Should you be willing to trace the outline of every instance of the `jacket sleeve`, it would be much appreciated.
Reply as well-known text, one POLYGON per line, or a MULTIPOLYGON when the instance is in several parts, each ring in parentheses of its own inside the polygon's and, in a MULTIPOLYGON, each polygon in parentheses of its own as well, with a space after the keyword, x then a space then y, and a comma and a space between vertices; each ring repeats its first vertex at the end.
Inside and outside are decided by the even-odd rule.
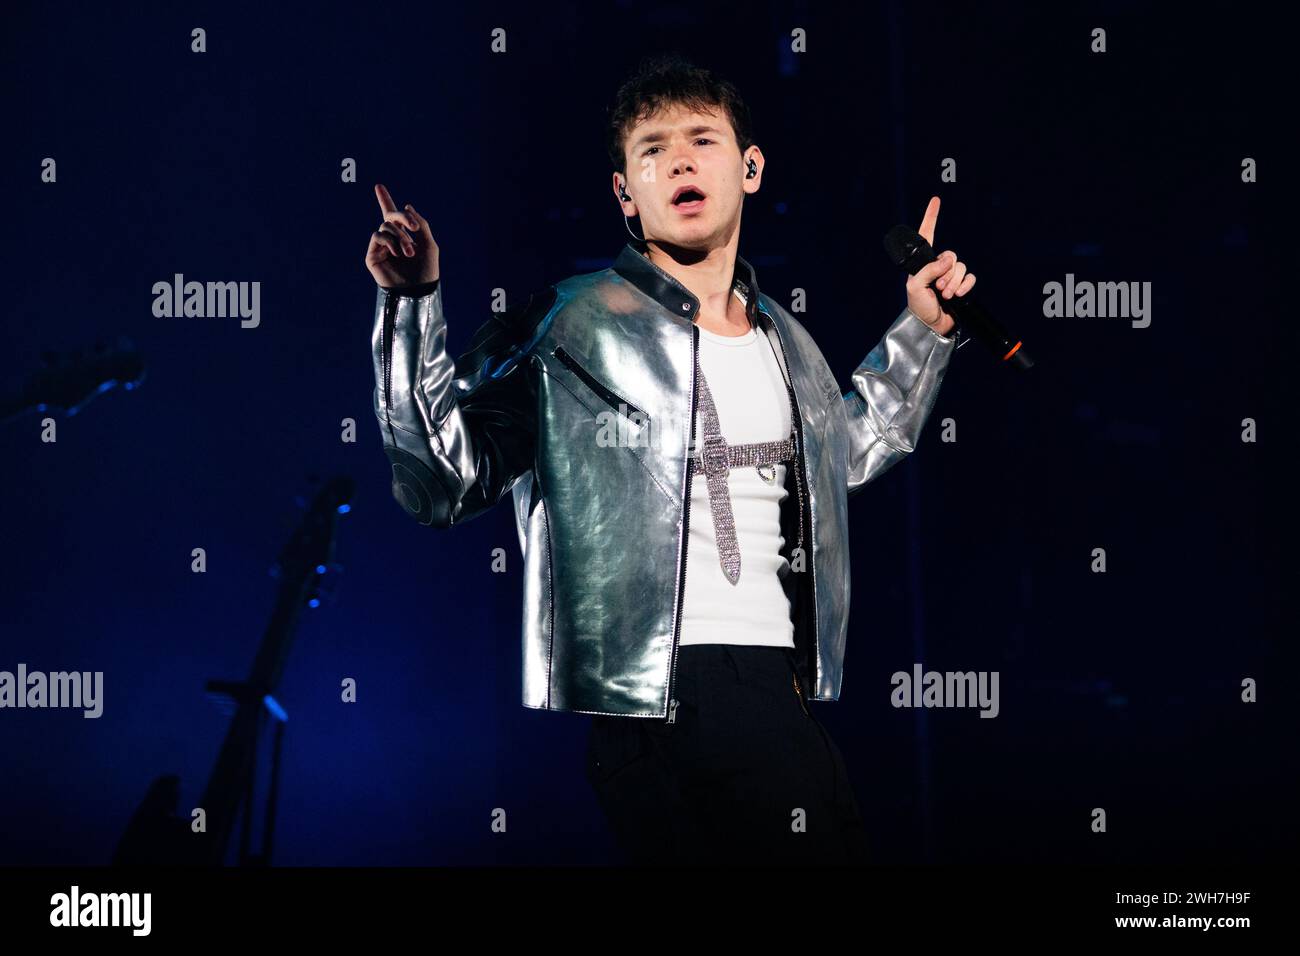
POLYGON ((921 431, 933 407, 949 361, 961 340, 961 335, 942 336, 933 330, 906 307, 852 375, 852 386, 843 396, 849 424, 848 494, 852 495, 913 451, 921 431))
POLYGON ((392 493, 399 504, 421 524, 444 528, 470 520, 500 500, 533 465, 537 426, 535 379, 526 357, 530 319, 541 297, 533 296, 524 308, 493 317, 476 331, 466 352, 453 362, 446 350, 447 325, 443 310, 440 280, 422 285, 387 289, 378 286, 372 341, 375 380, 374 409, 392 471, 392 493))

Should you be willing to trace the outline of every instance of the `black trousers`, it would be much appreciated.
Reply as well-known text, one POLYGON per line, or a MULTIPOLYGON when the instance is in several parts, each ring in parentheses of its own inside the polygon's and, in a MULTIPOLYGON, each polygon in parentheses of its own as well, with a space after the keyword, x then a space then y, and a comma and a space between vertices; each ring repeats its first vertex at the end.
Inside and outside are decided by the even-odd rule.
POLYGON ((678 647, 675 720, 598 715, 591 718, 586 760, 587 774, 615 837, 631 863, 639 865, 724 865, 859 864, 867 861, 865 830, 839 749, 795 688, 793 651, 778 647, 699 643, 678 647))

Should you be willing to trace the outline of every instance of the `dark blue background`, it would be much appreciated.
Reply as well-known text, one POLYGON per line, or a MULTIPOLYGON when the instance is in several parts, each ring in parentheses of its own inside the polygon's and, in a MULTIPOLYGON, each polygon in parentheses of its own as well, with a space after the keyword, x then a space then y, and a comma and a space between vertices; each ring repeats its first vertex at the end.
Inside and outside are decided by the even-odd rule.
POLYGON ((18 384, 43 352, 128 333, 150 365, 143 389, 103 395, 42 444, 35 412, 0 429, 4 492, 0 669, 104 671, 105 714, 98 721, 60 710, 0 712, 0 863, 104 863, 153 777, 180 773, 183 808, 195 803, 227 726, 202 684, 245 674, 275 597, 267 569, 294 526, 307 475, 351 474, 360 488, 339 535, 336 598, 304 619, 279 697, 289 712, 275 861, 285 864, 574 863, 617 859, 581 767, 587 717, 520 706, 520 559, 508 507, 447 533, 416 526, 394 502, 372 410, 369 343, 376 288, 361 260, 378 216, 375 181, 428 216, 440 245, 453 353, 487 317, 491 288, 518 298, 554 280, 607 266, 626 240, 603 148, 603 107, 641 54, 676 48, 739 84, 767 160, 762 192, 747 200, 740 246, 767 293, 788 306, 792 288, 808 290, 807 324, 843 384, 904 303, 903 279, 881 253, 880 236, 942 195, 937 246, 956 249, 980 279, 976 294, 1024 337, 1040 365, 1017 377, 972 343, 955 358, 918 452, 853 500, 851 633, 841 701, 813 705, 844 751, 880 861, 1260 861, 1293 846, 1294 741, 1282 727, 1294 671, 1284 666, 1283 584, 1295 581, 1286 511, 1269 503, 1270 482, 1296 438, 1282 395, 1295 353, 1293 224, 1283 212, 1294 154, 1281 151, 1291 107, 1267 23, 1244 11, 1195 18, 1144 4, 1099 4, 1072 12, 937 5, 620 3, 574 4, 119 7, 32 5, 10 13, 4 42, 6 347, 0 378, 18 384), (937 670, 1000 670, 1001 715, 892 709, 888 675, 917 661, 937 670), (242 330, 237 319, 155 319, 151 286, 179 272, 198 281, 261 281, 262 327, 242 330), (1042 318, 1042 286, 1070 272, 1080 279, 1153 283, 1153 320, 1042 318), (1108 29, 1109 53, 1089 53, 1091 27, 1108 29), (1260 681, 1260 703, 1239 702, 1242 677, 1260 681), (959 182, 939 183, 941 158, 957 158, 959 182), (1106 807, 1110 832, 1091 834, 1089 812, 1106 807), (339 703, 342 678, 358 680, 359 703, 339 703), (1258 159, 1259 183, 1239 181, 1243 156, 1258 159), (508 834, 489 832, 492 807, 508 810, 508 834), (1260 443, 1240 442, 1242 418, 1258 419, 1260 443), (792 28, 808 30, 808 54, 789 53, 792 28), (508 29, 508 54, 488 50, 495 26, 508 29), (57 185, 39 182, 44 157, 58 160, 57 185), (1092 548, 1107 549, 1108 573, 1089 572, 1092 548), (193 547, 207 548, 208 573, 190 573, 193 547), (190 53, 192 27, 206 28, 208 53, 190 53), (359 182, 340 183, 342 158, 357 159, 359 182), (957 418, 958 442, 939 441, 942 418, 957 418), (508 552, 508 574, 489 572, 494 547, 508 552), (339 441, 343 418, 359 422, 357 444, 339 441))

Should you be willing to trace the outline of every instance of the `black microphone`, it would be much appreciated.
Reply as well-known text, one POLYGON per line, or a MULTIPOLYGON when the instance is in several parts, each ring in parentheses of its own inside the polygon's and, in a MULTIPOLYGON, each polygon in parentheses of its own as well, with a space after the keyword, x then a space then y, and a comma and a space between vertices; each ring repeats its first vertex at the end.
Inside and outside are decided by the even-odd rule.
MULTIPOLYGON (((979 303, 966 296, 943 299, 937 290, 943 310, 953 317, 958 326, 989 348, 1002 360, 1019 369, 1030 369, 1035 364, 1020 340, 1012 338, 979 303)), ((894 263, 914 275, 937 258, 929 242, 914 229, 905 225, 897 225, 883 238, 886 252, 894 263)))

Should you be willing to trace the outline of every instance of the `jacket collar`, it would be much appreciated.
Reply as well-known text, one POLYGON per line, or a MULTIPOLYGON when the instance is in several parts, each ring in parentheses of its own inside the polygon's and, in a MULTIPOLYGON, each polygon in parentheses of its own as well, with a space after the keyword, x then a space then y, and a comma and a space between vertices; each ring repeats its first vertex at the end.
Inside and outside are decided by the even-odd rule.
MULTIPOLYGON (((623 248, 613 264, 614 271, 641 291, 658 302, 674 316, 693 322, 699 311, 699 302, 696 296, 671 275, 652 263, 645 253, 648 247, 644 242, 629 242, 623 248)), ((739 286, 745 297, 749 319, 756 325, 760 293, 753 268, 743 257, 736 255, 733 286, 739 286)))

